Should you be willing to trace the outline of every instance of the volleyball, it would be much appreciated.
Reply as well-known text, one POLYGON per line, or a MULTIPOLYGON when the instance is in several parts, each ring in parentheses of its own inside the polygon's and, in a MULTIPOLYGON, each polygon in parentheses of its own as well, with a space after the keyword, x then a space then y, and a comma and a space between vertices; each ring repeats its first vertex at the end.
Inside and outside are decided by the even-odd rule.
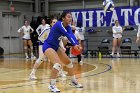
POLYGON ((112 12, 114 9, 114 4, 112 0, 104 0, 103 5, 104 11, 107 12, 112 12))

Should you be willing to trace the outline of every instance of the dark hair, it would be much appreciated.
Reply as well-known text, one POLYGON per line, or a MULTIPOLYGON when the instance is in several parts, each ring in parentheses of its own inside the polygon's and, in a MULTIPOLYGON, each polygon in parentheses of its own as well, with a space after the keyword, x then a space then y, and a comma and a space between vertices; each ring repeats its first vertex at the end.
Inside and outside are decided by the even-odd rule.
POLYGON ((63 17, 64 19, 67 14, 71 14, 72 13, 68 11, 64 11, 61 15, 59 19, 61 22, 63 17))
POLYGON ((117 21, 120 22, 118 20, 115 20, 115 24, 117 21))
POLYGON ((45 18, 41 18, 41 24, 43 20, 44 20, 46 24, 46 19, 45 18))
POLYGON ((51 25, 52 21, 56 19, 57 21, 57 18, 52 18, 50 21, 50 23, 51 25))

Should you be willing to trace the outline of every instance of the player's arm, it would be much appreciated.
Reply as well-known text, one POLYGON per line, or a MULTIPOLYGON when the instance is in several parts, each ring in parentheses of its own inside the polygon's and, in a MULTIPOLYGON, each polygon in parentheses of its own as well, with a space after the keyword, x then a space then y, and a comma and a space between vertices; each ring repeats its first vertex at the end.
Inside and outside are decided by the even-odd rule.
POLYGON ((78 45, 78 43, 76 39, 76 38, 72 32, 70 25, 69 27, 68 25, 67 30, 63 25, 61 21, 59 25, 58 23, 59 27, 58 25, 59 28, 57 29, 61 29, 60 30, 63 34, 64 35, 66 36, 73 46, 78 45))
POLYGON ((41 28, 41 26, 39 25, 36 30, 36 31, 39 36, 39 31, 41 28))
POLYGON ((123 33, 123 29, 120 25, 120 29, 121 28, 119 33, 122 34, 123 33))
POLYGON ((75 31, 75 35, 77 38, 79 44, 81 44, 81 37, 78 31, 75 31))
POLYGON ((34 29, 30 26, 30 27, 31 32, 29 33, 33 33, 34 31, 34 29))
POLYGON ((117 34, 117 33, 114 26, 113 25, 112 30, 113 34, 117 34))
POLYGON ((66 50, 64 46, 63 40, 61 39, 59 44, 60 48, 64 50, 65 52, 66 50))
POLYGON ((45 29, 39 34, 38 38, 43 44, 44 42, 48 36, 48 34, 50 31, 50 27, 49 27, 45 29))
POLYGON ((23 25, 21 28, 19 28, 17 32, 21 34, 22 35, 24 35, 23 31, 24 29, 23 25))
POLYGON ((23 26, 16 31, 19 33, 21 33, 23 30, 23 26))

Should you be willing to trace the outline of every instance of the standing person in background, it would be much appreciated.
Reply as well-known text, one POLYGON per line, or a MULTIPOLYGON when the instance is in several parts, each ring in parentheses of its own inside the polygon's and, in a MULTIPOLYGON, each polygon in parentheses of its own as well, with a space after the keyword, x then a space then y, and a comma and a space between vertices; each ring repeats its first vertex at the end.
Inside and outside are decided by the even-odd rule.
POLYGON ((84 44, 85 38, 84 37, 85 31, 85 27, 82 27, 82 23, 80 22, 78 22, 77 25, 76 30, 78 31, 81 38, 81 42, 82 50, 82 54, 84 54, 84 46, 85 48, 84 44))
POLYGON ((65 66, 68 68, 68 73, 70 74, 71 78, 71 84, 77 88, 82 88, 84 87, 80 84, 78 82, 76 78, 74 73, 73 64, 70 60, 69 58, 61 48, 59 48, 59 43, 62 37, 65 36, 67 37, 76 50, 80 51, 81 49, 81 47, 79 46, 77 41, 73 33, 72 32, 70 25, 72 21, 72 16, 70 12, 63 12, 59 21, 52 27, 48 37, 44 42, 43 49, 44 54, 51 60, 49 61, 53 63, 53 67, 51 73, 51 79, 50 84, 48 88, 53 92, 60 92, 60 91, 56 86, 56 80, 58 72, 61 71, 62 67, 65 66))
MULTIPOLYGON (((71 49, 71 55, 73 56, 77 56, 78 60, 78 63, 80 63, 80 65, 83 65, 82 57, 81 53, 82 55, 82 51, 76 51, 72 46, 71 49)), ((81 41, 81 36, 79 32, 79 30, 78 32, 76 28, 73 24, 72 29, 72 30, 80 46, 82 46, 81 43, 82 39, 81 41)))
POLYGON ((38 35, 46 28, 51 26, 47 24, 46 25, 46 21, 43 17, 41 21, 42 25, 41 23, 36 30, 36 31, 38 35))
POLYGON ((136 43, 138 43, 140 39, 140 26, 139 24, 138 29, 137 36, 136 43))
POLYGON ((31 51, 31 59, 35 59, 36 58, 33 53, 33 47, 31 39, 30 34, 33 33, 34 29, 33 31, 33 27, 32 29, 30 25, 29 25, 27 20, 24 21, 24 26, 22 26, 19 30, 18 28, 18 32, 22 34, 23 35, 22 39, 23 37, 23 42, 25 54, 26 59, 29 59, 28 52, 28 45, 30 47, 31 51))
POLYGON ((120 46, 122 38, 123 29, 122 28, 119 24, 119 21, 117 20, 115 20, 115 26, 112 27, 113 35, 113 42, 112 53, 110 54, 112 58, 113 57, 114 57, 115 50, 117 50, 117 57, 120 57, 119 50, 120 52, 120 46))

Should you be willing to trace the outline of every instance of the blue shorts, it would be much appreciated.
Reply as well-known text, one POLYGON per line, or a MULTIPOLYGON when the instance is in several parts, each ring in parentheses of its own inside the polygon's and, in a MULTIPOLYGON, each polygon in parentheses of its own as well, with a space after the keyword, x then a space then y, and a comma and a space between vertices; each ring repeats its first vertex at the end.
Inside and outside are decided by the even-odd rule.
POLYGON ((42 45, 45 44, 40 41, 39 42, 39 45, 42 45))
POLYGON ((55 50, 56 51, 57 51, 59 47, 57 47, 47 43, 44 43, 42 48, 43 52, 43 53, 49 48, 51 48, 55 50))

